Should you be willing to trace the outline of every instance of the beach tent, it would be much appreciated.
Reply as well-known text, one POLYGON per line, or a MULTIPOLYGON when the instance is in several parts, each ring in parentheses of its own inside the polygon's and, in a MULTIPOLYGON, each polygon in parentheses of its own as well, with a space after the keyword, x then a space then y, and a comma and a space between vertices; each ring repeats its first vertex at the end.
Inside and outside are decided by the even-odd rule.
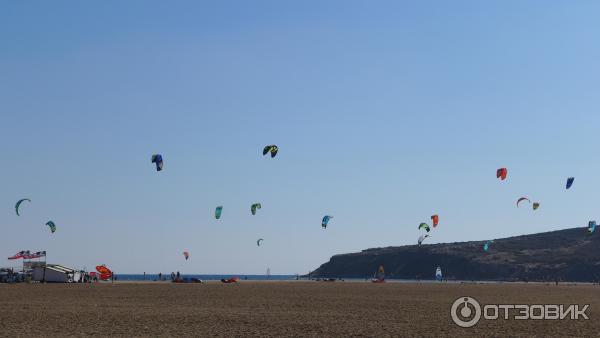
POLYGON ((35 281, 53 283, 71 283, 79 279, 79 272, 78 270, 55 264, 49 264, 42 266, 35 266, 33 269, 33 275, 32 279, 35 281))

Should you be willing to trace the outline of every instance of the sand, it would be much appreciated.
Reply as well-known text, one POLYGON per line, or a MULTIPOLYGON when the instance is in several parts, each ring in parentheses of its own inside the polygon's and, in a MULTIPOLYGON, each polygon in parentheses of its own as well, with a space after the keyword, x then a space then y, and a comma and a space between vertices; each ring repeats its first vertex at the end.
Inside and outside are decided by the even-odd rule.
POLYGON ((331 337, 364 336, 375 337, 398 336, 448 337, 491 336, 583 337, 600 336, 600 286, 586 285, 504 284, 399 283, 376 284, 353 282, 253 282, 245 281, 236 285, 213 282, 205 284, 138 283, 98 284, 30 284, 0 285, 0 336, 167 336, 256 336, 267 337, 298 336, 331 337), (505 304, 590 304, 588 311, 589 320, 521 320, 481 321, 473 328, 460 328, 451 321, 450 306, 460 296, 471 296, 486 304, 498 303, 505 304))

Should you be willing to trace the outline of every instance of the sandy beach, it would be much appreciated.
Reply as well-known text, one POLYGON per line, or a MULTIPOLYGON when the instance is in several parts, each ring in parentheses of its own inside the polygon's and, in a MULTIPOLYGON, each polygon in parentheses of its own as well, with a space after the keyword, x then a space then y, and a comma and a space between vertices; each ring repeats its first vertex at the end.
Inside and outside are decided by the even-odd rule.
POLYGON ((375 284, 356 282, 245 282, 225 285, 218 282, 199 284, 146 283, 86 284, 32 284, 0 285, 0 319, 2 336, 83 336, 87 335, 110 336, 307 336, 323 337, 344 336, 427 336, 431 337, 472 336, 584 337, 597 336, 600 329, 598 318, 600 309, 600 286, 588 285, 504 284, 400 283, 375 284), (450 314, 450 306, 459 296, 470 296, 486 304, 590 304, 588 311, 589 320, 498 320, 494 321, 482 320, 473 328, 461 328, 453 323, 450 314))

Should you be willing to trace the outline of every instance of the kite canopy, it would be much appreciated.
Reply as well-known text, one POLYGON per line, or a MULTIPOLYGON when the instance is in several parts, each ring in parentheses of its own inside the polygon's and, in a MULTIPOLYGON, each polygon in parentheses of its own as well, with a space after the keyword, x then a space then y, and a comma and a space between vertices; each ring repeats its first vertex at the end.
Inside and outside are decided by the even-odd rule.
POLYGON ((427 234, 423 235, 421 235, 418 239, 418 245, 420 246, 425 239, 429 237, 431 237, 427 234))
POLYGON ((263 156, 270 152, 272 158, 273 158, 277 155, 278 149, 279 148, 275 145, 268 145, 264 147, 263 152, 263 156))
POLYGON ((49 221, 45 224, 50 228, 52 234, 53 233, 56 231, 56 226, 54 222, 53 221, 49 221))
POLYGON ((257 209, 261 209, 261 204, 259 203, 255 203, 251 205, 251 211, 252 215, 255 215, 257 210, 257 209))
POLYGON ((377 282, 384 282, 385 280, 385 273, 383 265, 380 265, 375 275, 375 279, 372 281, 377 282))
POLYGON ((188 251, 184 251, 183 254, 183 255, 187 261, 189 258, 189 253, 188 251))
POLYGON ((257 246, 260 246, 260 242, 264 240, 261 238, 259 239, 258 239, 256 243, 257 243, 257 246))
POLYGON ((217 208, 216 206, 215 213, 215 217, 217 220, 220 219, 222 212, 223 206, 218 206, 217 208))
POLYGON ((528 198, 524 197, 520 197, 517 201, 516 205, 517 205, 518 208, 520 203, 520 202, 525 201, 525 200, 529 202, 531 205, 531 201, 528 198))
POLYGON ((434 215, 432 215, 431 217, 433 224, 434 229, 438 224, 439 220, 439 216, 436 214, 434 215))
POLYGON ((328 224, 328 223, 333 216, 327 215, 325 215, 322 219, 322 228, 326 228, 328 224))
POLYGON ((107 280, 111 278, 113 274, 113 272, 108 268, 104 265, 98 265, 100 266, 96 266, 96 269, 100 275, 100 279, 103 280, 107 280))
POLYGON ((163 170, 163 159, 161 154, 156 154, 152 155, 152 163, 155 163, 156 165, 156 170, 159 171, 163 170))
POLYGON ((505 180, 507 176, 507 168, 500 168, 496 170, 498 171, 497 172, 496 176, 501 180, 505 180))
POLYGON ((488 240, 483 246, 483 250, 487 252, 488 251, 491 244, 494 243, 494 240, 488 240))
POLYGON ((588 230, 590 234, 594 233, 596 228, 596 221, 590 221, 588 224, 588 230))
POLYGON ((27 198, 23 198, 25 199, 21 199, 16 203, 15 208, 15 209, 17 216, 20 216, 19 209, 20 206, 23 201, 26 201, 31 202, 31 200, 27 198))
POLYGON ((540 204, 539 202, 534 202, 532 206, 533 208, 533 210, 537 210, 539 208, 540 204))
POLYGON ((430 232, 430 228, 427 223, 420 223, 420 225, 418 227, 419 230, 424 229, 428 232, 430 232))
POLYGON ((569 189, 572 185, 574 181, 574 177, 569 177, 568 179, 567 177, 566 188, 567 189, 569 189))

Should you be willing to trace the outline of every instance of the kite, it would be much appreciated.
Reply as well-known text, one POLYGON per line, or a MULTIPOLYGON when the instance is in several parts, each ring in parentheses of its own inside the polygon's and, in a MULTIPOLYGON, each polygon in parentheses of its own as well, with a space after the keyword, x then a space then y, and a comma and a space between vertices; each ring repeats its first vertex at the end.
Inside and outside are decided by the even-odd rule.
POLYGON ((26 201, 31 202, 31 200, 27 198, 23 198, 25 199, 21 199, 16 203, 15 208, 15 209, 17 216, 20 216, 19 209, 20 206, 23 201, 26 201))
POLYGON ((427 223, 420 223, 420 225, 418 227, 419 230, 423 228, 427 231, 425 232, 430 232, 430 228, 427 223))
POLYGON ((278 149, 279 148, 275 145, 268 145, 264 147, 263 152, 263 156, 270 152, 272 158, 273 158, 277 155, 278 149))
POLYGON ((258 239, 256 243, 257 243, 257 246, 260 246, 260 242, 264 240, 261 238, 259 239, 258 239))
POLYGON ((380 266, 375 274, 374 278, 373 278, 370 280, 374 283, 384 283, 385 281, 385 273, 383 265, 380 265, 380 266))
POLYGON ((436 269, 435 275, 435 279, 439 281, 443 280, 442 279, 442 272, 440 267, 438 266, 436 269))
POLYGON ((183 254, 186 260, 190 259, 189 258, 189 252, 185 251, 184 250, 183 254))
POLYGON ((588 224, 588 230, 590 234, 594 233, 596 228, 596 221, 590 221, 588 224))
POLYGON ((533 210, 537 210, 539 208, 540 204, 539 202, 534 202, 532 206, 533 208, 533 210))
POLYGON ((438 224, 439 220, 439 216, 436 214, 434 215, 432 215, 431 217, 433 224, 434 229, 438 224))
POLYGON ((157 171, 161 171, 163 168, 163 162, 162 155, 160 154, 154 154, 153 156, 152 154, 151 162, 156 164, 156 169, 157 171))
POLYGON ((216 207, 215 213, 215 217, 217 220, 220 219, 222 212, 223 206, 220 206, 216 207))
POLYGON ((566 188, 567 189, 571 188, 572 185, 574 181, 574 177, 569 177, 568 179, 567 177, 566 188))
POLYGON ((525 200, 529 202, 530 204, 531 202, 528 198, 524 197, 522 197, 518 199, 516 205, 517 203, 517 207, 519 207, 519 203, 525 200))
POLYGON ((259 203, 255 203, 251 205, 251 211, 252 215, 255 215, 257 210, 257 209, 261 209, 261 204, 259 203))
POLYGON ((325 215, 322 220, 322 228, 326 228, 330 219, 334 217, 333 216, 327 215, 325 215))
POLYGON ((52 234, 53 233, 56 231, 56 226, 54 222, 53 221, 49 221, 45 224, 50 228, 52 234))
POLYGON ((494 240, 488 240, 483 246, 483 250, 487 252, 488 251, 491 244, 494 243, 494 240))
POLYGON ((497 171, 496 176, 501 180, 505 180, 507 176, 507 168, 498 168, 497 171))
POLYGON ((99 265, 101 266, 96 266, 96 269, 100 275, 100 279, 102 280, 106 280, 110 279, 113 275, 113 272, 108 268, 104 265, 99 265))
POLYGON ((428 237, 431 237, 427 234, 425 235, 421 235, 418 239, 418 245, 420 246, 424 240, 428 237))

